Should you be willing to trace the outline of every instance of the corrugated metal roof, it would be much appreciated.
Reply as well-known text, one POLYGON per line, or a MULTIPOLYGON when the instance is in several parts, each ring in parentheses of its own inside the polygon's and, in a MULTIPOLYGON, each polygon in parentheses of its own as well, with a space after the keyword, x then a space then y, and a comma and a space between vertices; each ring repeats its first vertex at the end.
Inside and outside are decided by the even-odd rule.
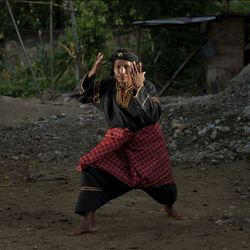
POLYGON ((217 19, 217 16, 215 15, 211 16, 205 16, 189 17, 171 18, 166 19, 152 20, 134 21, 133 23, 134 25, 145 26, 158 26, 177 25, 183 25, 199 23, 203 22, 212 21, 217 19))

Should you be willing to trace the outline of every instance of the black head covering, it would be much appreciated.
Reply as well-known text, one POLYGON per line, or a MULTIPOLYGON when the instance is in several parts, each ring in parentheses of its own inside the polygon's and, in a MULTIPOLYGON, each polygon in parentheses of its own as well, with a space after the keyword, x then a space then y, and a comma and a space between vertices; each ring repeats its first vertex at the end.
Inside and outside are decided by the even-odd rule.
POLYGON ((127 49, 119 49, 115 51, 111 56, 110 60, 113 64, 115 61, 115 60, 119 60, 120 59, 133 62, 138 62, 140 61, 138 56, 131 51, 127 49))

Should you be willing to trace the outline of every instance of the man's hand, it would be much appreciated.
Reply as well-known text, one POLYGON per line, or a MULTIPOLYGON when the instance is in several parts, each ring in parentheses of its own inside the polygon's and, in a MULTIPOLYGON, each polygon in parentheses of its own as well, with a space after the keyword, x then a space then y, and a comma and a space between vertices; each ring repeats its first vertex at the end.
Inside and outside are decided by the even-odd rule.
POLYGON ((144 81, 145 81, 145 73, 147 72, 143 72, 142 69, 142 65, 140 62, 138 66, 135 61, 134 63, 133 61, 131 69, 131 74, 132 82, 134 86, 135 89, 137 90, 142 86, 144 81))
POLYGON ((97 58, 94 64, 88 74, 88 78, 92 78, 101 71, 102 65, 106 62, 104 61, 104 57, 103 53, 99 52, 97 56, 97 58))

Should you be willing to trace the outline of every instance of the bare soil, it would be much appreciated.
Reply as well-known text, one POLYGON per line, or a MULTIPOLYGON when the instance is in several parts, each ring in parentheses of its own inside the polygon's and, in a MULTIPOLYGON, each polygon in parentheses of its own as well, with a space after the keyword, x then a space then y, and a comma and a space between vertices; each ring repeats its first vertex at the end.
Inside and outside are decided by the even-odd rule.
MULTIPOLYGON (((5 97, 0 97, 0 104, 1 122, 0 120, 1 140, 0 172, 0 249, 12 250, 21 249, 55 249, 66 250, 136 249, 158 250, 163 249, 177 250, 214 249, 229 250, 250 249, 250 163, 246 160, 236 161, 220 164, 190 164, 182 163, 174 164, 173 168, 178 188, 178 199, 175 206, 189 218, 182 221, 177 221, 168 217, 162 210, 161 206, 140 190, 132 191, 106 205, 97 212, 97 232, 78 236, 67 236, 67 231, 80 220, 79 216, 74 214, 75 203, 80 189, 80 175, 74 170, 79 156, 97 143, 97 131, 104 128, 101 119, 89 116, 82 130, 74 127, 74 118, 84 111, 75 102, 63 102, 42 104, 36 99, 23 100, 5 97), (67 117, 63 124, 47 127, 43 124, 52 122, 46 118, 53 116, 57 122, 62 115, 67 117), (59 146, 64 146, 69 155, 65 155, 59 146), (62 127, 63 135, 56 134, 62 127), (77 135, 73 142, 68 139, 77 135), (78 144, 85 149, 73 147, 78 144), (35 127, 42 124, 46 127, 35 127), (37 144, 41 147, 36 151, 37 144), (59 156, 53 158, 50 154, 59 156)), ((85 107, 84 112, 90 114, 89 108, 85 107)))

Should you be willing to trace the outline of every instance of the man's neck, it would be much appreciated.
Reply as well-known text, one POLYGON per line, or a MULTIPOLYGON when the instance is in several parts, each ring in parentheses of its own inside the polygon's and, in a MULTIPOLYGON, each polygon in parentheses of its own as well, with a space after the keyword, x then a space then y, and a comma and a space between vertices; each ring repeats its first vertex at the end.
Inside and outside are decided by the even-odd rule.
POLYGON ((129 89, 132 85, 133 84, 123 83, 119 82, 121 83, 119 83, 118 81, 118 85, 121 89, 125 90, 129 89))

